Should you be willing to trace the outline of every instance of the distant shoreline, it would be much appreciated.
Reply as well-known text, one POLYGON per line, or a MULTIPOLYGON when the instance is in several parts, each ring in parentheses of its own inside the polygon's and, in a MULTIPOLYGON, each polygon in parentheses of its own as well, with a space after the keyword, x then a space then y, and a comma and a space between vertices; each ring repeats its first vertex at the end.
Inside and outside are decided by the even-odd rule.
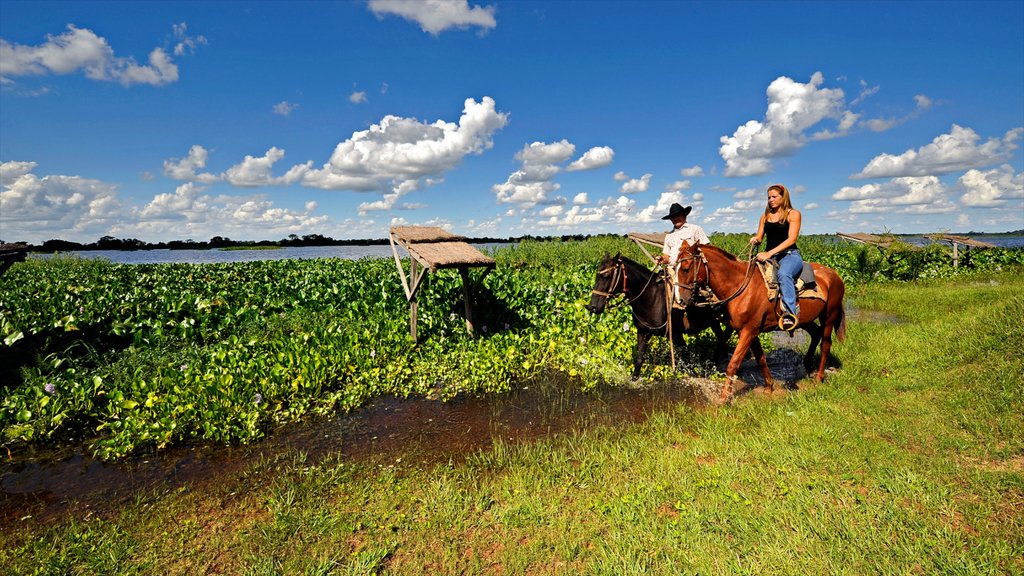
MULTIPOLYGON (((233 241, 227 238, 215 237, 208 242, 200 242, 189 240, 148 243, 135 239, 120 239, 105 237, 94 243, 84 244, 61 240, 49 240, 40 245, 21 243, 0 244, 5 249, 34 252, 73 252, 109 250, 270 250, 291 247, 362 246, 388 245, 389 239, 345 239, 339 240, 318 235, 274 241, 270 240, 252 241, 233 241)), ((581 241, 600 236, 627 236, 623 234, 607 234, 581 235, 541 236, 528 235, 517 237, 495 238, 491 237, 459 238, 471 244, 511 244, 527 241, 581 241)), ((1024 229, 1004 232, 983 232, 871 233, 878 236, 889 236, 898 238, 919 237, 936 234, 971 237, 1005 237, 1024 236, 1024 229)), ((833 234, 809 234, 806 236, 837 236, 833 234)), ((712 236, 721 233, 713 231, 712 236)))

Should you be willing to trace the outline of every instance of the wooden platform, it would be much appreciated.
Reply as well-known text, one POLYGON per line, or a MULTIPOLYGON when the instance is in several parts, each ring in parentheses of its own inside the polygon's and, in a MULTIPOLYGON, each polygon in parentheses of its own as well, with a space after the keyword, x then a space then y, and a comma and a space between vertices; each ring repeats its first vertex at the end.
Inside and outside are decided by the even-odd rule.
POLYGON ((652 233, 630 232, 627 237, 634 241, 643 252, 655 263, 657 258, 661 253, 661 249, 664 245, 664 239, 667 233, 652 233), (657 248, 656 253, 653 255, 648 251, 647 246, 652 246, 657 248))
POLYGON ((887 248, 897 241, 893 238, 866 233, 845 233, 837 232, 836 235, 841 238, 882 248, 887 248))
POLYGON ((977 240, 966 236, 960 236, 945 234, 933 234, 924 236, 933 241, 942 241, 951 243, 953 254, 953 266, 958 267, 960 260, 959 248, 961 245, 966 248, 964 260, 969 262, 970 256, 970 250, 973 248, 979 249, 992 248, 996 248, 995 245, 977 240))
POLYGON ((462 278, 465 307, 466 330, 472 335, 474 329, 472 321, 471 288, 469 268, 476 267, 484 268, 484 272, 476 281, 477 286, 496 264, 494 260, 466 242, 466 238, 451 233, 439 227, 413 226, 397 226, 390 229, 389 238, 401 282, 410 306, 410 331, 413 341, 417 341, 417 331, 416 320, 418 306, 416 296, 420 285, 427 272, 434 272, 440 269, 458 269, 462 278), (410 255, 408 275, 403 266, 399 246, 410 255))
POLYGON ((25 261, 27 254, 27 245, 23 244, 0 244, 0 276, 15 263, 25 261))

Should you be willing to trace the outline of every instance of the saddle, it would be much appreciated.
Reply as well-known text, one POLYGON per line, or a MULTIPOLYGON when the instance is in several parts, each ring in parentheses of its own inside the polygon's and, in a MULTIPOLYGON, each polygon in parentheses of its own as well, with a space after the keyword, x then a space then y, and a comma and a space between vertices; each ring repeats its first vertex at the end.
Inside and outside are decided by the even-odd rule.
MULTIPOLYGON (((826 301, 826 296, 817 285, 811 263, 804 262, 800 276, 796 280, 796 291, 798 299, 815 298, 826 301)), ((774 259, 769 259, 764 262, 758 262, 758 267, 765 281, 768 292, 768 299, 773 302, 779 298, 779 288, 777 278, 778 263, 774 259)))

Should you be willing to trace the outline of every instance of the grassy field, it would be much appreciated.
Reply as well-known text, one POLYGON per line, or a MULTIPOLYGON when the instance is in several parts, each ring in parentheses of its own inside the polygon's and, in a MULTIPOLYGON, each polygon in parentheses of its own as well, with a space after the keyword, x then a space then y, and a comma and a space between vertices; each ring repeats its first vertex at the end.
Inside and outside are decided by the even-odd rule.
POLYGON ((641 424, 587 427, 525 443, 501 442, 461 460, 426 465, 388 455, 356 461, 330 456, 314 461, 297 452, 266 459, 203 489, 156 490, 114 514, 81 513, 40 526, 30 517, 5 526, 0 537, 0 573, 85 574, 106 573, 357 574, 1024 574, 1024 274, 1017 270, 965 278, 850 286, 846 305, 853 310, 846 343, 833 348, 842 368, 820 385, 799 381, 798 389, 770 399, 754 392, 719 408, 667 407, 641 424))

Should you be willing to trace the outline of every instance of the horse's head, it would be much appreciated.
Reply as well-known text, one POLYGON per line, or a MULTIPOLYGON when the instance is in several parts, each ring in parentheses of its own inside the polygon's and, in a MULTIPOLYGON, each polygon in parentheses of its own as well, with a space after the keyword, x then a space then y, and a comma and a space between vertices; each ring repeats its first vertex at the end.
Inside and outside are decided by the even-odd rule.
POLYGON ((609 297, 622 292, 624 287, 624 277, 625 273, 624 266, 619 254, 613 257, 606 252, 598 268, 598 269, 590 303, 587 308, 593 313, 600 314, 607 305, 609 297))
POLYGON ((679 250, 677 261, 676 278, 682 303, 685 307, 693 302, 698 287, 707 282, 707 263, 701 250, 699 244, 691 245, 685 240, 679 250))

